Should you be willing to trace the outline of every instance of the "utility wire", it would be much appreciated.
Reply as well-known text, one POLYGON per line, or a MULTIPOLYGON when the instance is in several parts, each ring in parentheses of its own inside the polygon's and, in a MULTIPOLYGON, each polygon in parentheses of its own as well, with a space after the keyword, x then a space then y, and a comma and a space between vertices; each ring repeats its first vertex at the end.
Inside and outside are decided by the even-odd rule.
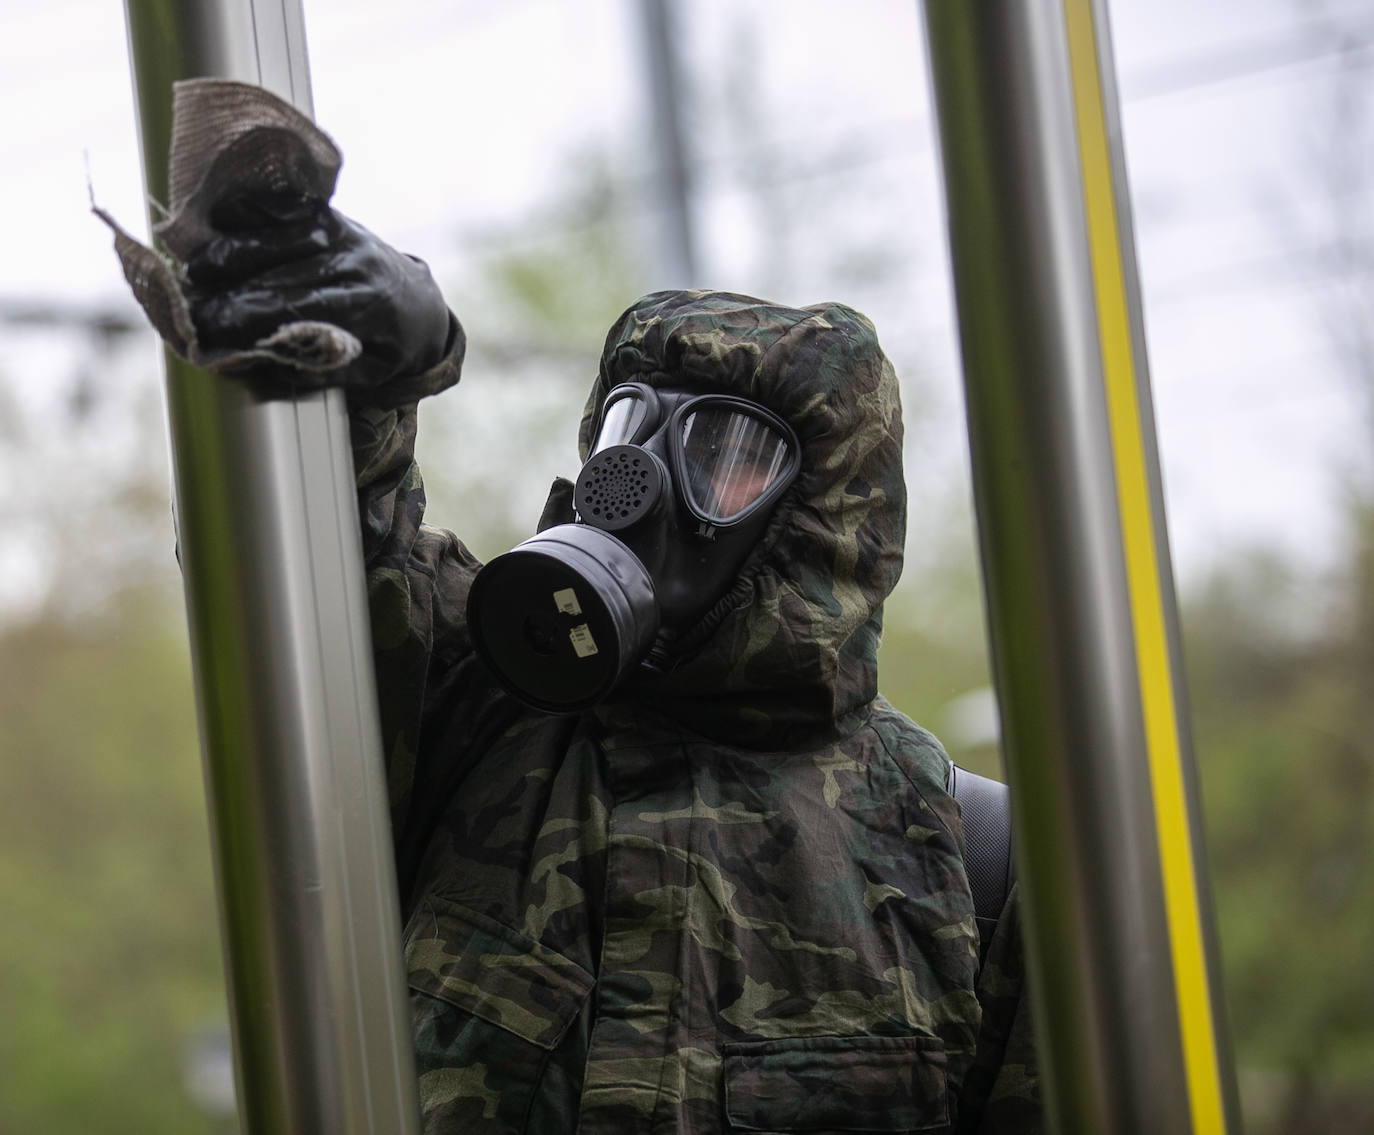
POLYGON ((1350 59, 1352 55, 1368 53, 1374 46, 1374 35, 1331 43, 1329 31, 1312 26, 1295 35, 1290 28, 1282 37, 1268 38, 1185 59, 1149 66, 1123 77, 1121 83, 1123 102, 1132 102, 1183 93, 1269 74, 1291 68, 1350 59))
MULTIPOLYGON (((1312 23, 1296 32, 1291 27, 1278 36, 1141 69, 1121 79, 1123 106, 1156 98, 1191 92, 1315 64, 1343 61, 1347 67, 1363 70, 1374 64, 1374 36, 1346 37, 1332 44, 1329 26, 1312 23)), ((844 157, 795 161, 771 175, 772 184, 789 184, 844 176, 887 160, 930 162, 936 157, 932 147, 916 147, 913 142, 931 128, 928 118, 893 119, 869 129, 867 140, 856 140, 851 130, 830 152, 844 157), (894 132, 909 140, 906 145, 891 145, 894 132)), ((80 309, 47 302, 21 301, 0 298, 0 325, 78 327, 100 336, 115 336, 140 332, 146 325, 125 309, 80 309)), ((696 163, 696 184, 704 189, 717 179, 728 180, 759 157, 757 148, 748 154, 722 153, 702 156, 696 163)), ((661 208, 651 197, 653 178, 649 170, 622 176, 620 186, 626 195, 627 212, 641 213, 661 208)), ((465 245, 496 250, 542 243, 556 234, 526 230, 513 240, 510 233, 470 236, 465 245)), ((776 140, 767 146, 769 154, 815 152, 814 137, 804 140, 776 140)), ((557 236, 588 231, 606 222, 597 218, 582 225, 559 223, 557 236)))
MULTIPOLYGON (((1356 54, 1365 56, 1350 66, 1363 71, 1374 64, 1374 38, 1351 41, 1340 50, 1303 48, 1295 51, 1288 39, 1253 43, 1243 49, 1250 62, 1250 70, 1239 69, 1240 51, 1227 51, 1177 64, 1168 64, 1140 71, 1131 83, 1123 82, 1123 105, 1162 95, 1196 91, 1281 69, 1356 54), (1209 57, 1215 59, 1219 72, 1213 76, 1199 71, 1209 57), (1288 52, 1280 62, 1277 53, 1288 52)), ((928 118, 909 116, 869 125, 860 137, 852 129, 822 156, 774 163, 770 181, 783 185, 845 177, 861 169, 889 161, 934 162, 934 148, 917 146, 914 141, 932 129, 928 118)), ((720 192, 713 183, 730 181, 759 160, 757 147, 746 152, 723 151, 698 156, 695 183, 712 192, 720 192)), ((651 199, 653 183, 647 170, 621 174, 618 187, 626 195, 626 211, 641 212, 659 208, 651 199)), ((524 230, 514 237, 508 232, 467 234, 468 247, 507 248, 540 243, 553 235, 552 231, 524 230)), ((770 141, 766 149, 770 155, 816 153, 815 137, 809 136, 770 141)), ((584 232, 605 222, 598 218, 582 226, 559 223, 558 233, 584 232)))
POLYGON ((29 328, 79 327, 97 336, 117 336, 147 329, 147 324, 138 315, 132 303, 118 308, 64 305, 58 302, 23 300, 0 298, 0 323, 29 328))
POLYGON ((1308 285, 1334 282, 1353 276, 1374 279, 1374 245, 1361 245, 1354 249, 1354 254, 1363 258, 1359 266, 1340 263, 1341 258, 1350 256, 1352 251, 1341 241, 1327 241, 1271 251, 1257 256, 1229 261, 1161 280, 1148 287, 1150 307, 1186 300, 1195 302, 1201 288, 1206 295, 1273 287, 1274 275, 1286 275, 1285 283, 1308 285))

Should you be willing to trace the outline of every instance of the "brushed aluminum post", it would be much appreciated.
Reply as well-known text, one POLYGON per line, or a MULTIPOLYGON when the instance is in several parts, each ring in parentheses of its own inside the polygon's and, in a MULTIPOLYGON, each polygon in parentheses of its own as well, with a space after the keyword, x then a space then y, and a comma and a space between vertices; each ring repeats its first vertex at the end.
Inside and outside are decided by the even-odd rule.
MULTIPOLYGON (((364 581, 346 408, 338 390, 289 401, 256 402, 238 385, 197 370, 166 352, 166 383, 177 517, 217 880, 241 1123, 250 1132, 414 1132, 419 1124, 364 581)), ((172 82, 181 78, 216 77, 260 84, 310 114, 310 81, 300 0, 125 0, 147 196, 166 203, 172 82)))
POLYGON ((1234 1088, 1215 996, 1215 956, 1182 684, 1175 615, 1104 4, 1090 0, 926 0, 924 12, 942 151, 989 629, 1013 807, 1033 1003, 1048 1117, 1056 1131, 1094 1133, 1221 1132, 1234 1122, 1234 1088))

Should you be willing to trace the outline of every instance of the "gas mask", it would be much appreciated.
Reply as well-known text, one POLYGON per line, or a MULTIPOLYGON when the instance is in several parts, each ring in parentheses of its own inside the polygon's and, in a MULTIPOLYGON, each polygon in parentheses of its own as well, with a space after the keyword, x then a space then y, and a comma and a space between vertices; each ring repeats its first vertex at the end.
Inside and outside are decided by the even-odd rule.
POLYGON ((599 702, 648 657, 661 632, 679 632, 693 625, 730 589, 743 562, 763 534, 775 505, 800 471, 800 446, 792 428, 772 412, 741 398, 629 383, 613 388, 603 405, 591 453, 575 483, 576 522, 552 526, 485 565, 472 581, 466 614, 477 651, 507 689, 532 706, 554 712, 576 711, 599 702))

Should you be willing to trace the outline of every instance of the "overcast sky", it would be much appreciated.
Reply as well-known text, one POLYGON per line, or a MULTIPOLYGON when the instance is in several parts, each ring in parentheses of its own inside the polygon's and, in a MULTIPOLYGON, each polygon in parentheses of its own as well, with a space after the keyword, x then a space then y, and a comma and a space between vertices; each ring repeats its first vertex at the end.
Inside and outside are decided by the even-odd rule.
MULTIPOLYGON (((1112 6, 1164 468, 1176 557, 1187 575, 1236 542, 1268 542, 1313 561, 1328 559, 1337 535, 1340 477, 1367 449, 1350 378, 1330 348, 1328 319, 1337 282, 1316 254, 1331 234, 1320 175, 1329 147, 1331 79, 1339 65, 1358 77, 1367 112, 1374 79, 1374 15, 1364 17, 1363 40, 1341 57, 1326 50, 1312 11, 1329 11, 1356 29, 1367 0, 1316 6, 1291 0, 1117 0, 1112 6)), ((700 97, 689 125, 699 165, 696 207, 707 283, 793 302, 846 299, 870 313, 900 370, 919 371, 923 403, 948 453, 933 455, 931 468, 962 467, 956 354, 917 7, 908 0, 866 0, 842 6, 820 0, 695 0, 681 36, 686 73, 700 97), (776 198, 815 221, 806 229, 772 227, 748 191, 769 170, 776 198), (882 289, 864 284, 864 257, 900 262, 882 289), (748 81, 722 93, 711 81, 744 68, 748 81)), ((511 231, 573 174, 573 155, 600 147, 643 176, 644 98, 637 25, 631 0, 398 1, 381 8, 369 0, 305 0, 317 117, 346 153, 337 205, 399 245, 422 254, 450 281, 465 272, 462 234, 511 231)), ((88 310, 129 307, 105 231, 87 215, 86 162, 100 203, 137 229, 143 218, 122 8, 109 0, 0 0, 1 214, 5 221, 0 300, 88 310)), ((61 371, 91 351, 87 340, 0 323, 0 375, 38 415, 61 387, 61 371)))

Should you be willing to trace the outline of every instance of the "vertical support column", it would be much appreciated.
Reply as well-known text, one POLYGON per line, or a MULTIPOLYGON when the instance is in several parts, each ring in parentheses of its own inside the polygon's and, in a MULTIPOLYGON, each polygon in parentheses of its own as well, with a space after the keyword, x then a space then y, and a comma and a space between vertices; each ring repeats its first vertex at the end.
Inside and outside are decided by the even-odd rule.
POLYGON ((654 189, 653 208, 658 218, 657 232, 658 240, 654 267, 662 276, 653 285, 657 288, 683 288, 697 286, 697 254, 691 202, 691 180, 681 108, 683 86, 672 12, 667 0, 639 0, 644 52, 643 67, 652 113, 651 143, 654 162, 654 189))
MULTIPOLYGON (((218 887, 242 1127, 253 1132, 412 1132, 419 1129, 414 1067, 400 949, 399 908, 391 849, 347 413, 341 392, 330 391, 292 401, 255 402, 241 387, 195 369, 167 352, 165 362, 178 524, 218 887)), ((312 110, 301 0, 125 0, 147 192, 151 201, 166 202, 172 82, 206 75, 260 84, 308 113, 312 110)))
POLYGON ((1234 1087, 1215 997, 1216 967, 1191 755, 1108 35, 1102 0, 928 0, 924 8, 941 139, 989 625, 1013 803, 1032 988, 1048 1116, 1058 1132, 1222 1132, 1235 1121, 1234 1087))

